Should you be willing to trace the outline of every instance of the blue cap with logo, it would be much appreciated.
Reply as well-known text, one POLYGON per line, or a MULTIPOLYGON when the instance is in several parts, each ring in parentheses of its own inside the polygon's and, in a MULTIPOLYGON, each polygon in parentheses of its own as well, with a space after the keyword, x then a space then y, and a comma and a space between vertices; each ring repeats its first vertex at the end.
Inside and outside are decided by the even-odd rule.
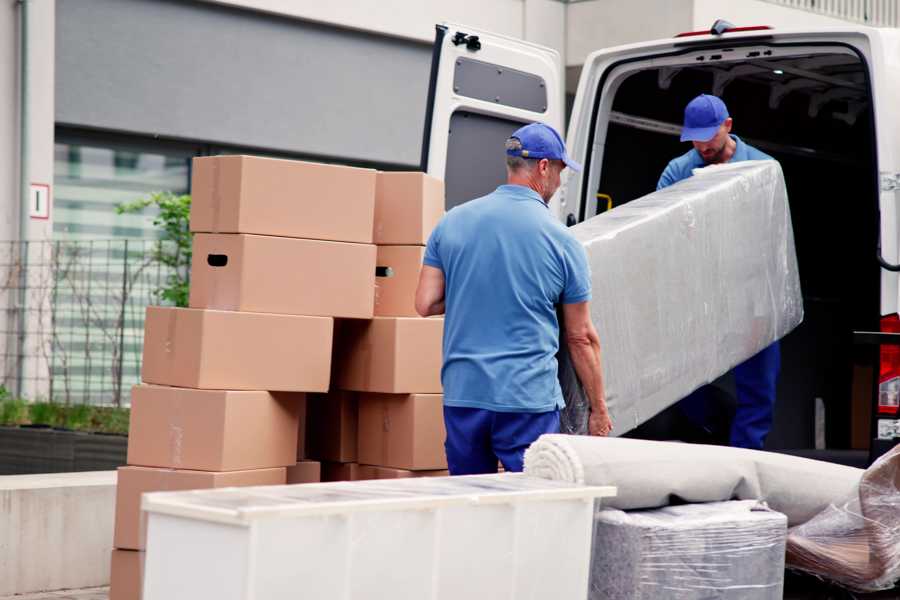
POLYGON ((532 123, 522 127, 513 133, 511 137, 518 139, 522 146, 521 150, 507 150, 508 156, 518 156, 529 159, 546 159, 563 161, 565 165, 575 171, 581 171, 581 165, 567 156, 565 145, 559 133, 551 127, 543 123, 532 123))
POLYGON ((691 141, 706 142, 713 138, 722 124, 729 116, 728 109, 721 99, 712 95, 702 94, 692 100, 686 107, 684 113, 684 124, 681 136, 681 141, 691 141))

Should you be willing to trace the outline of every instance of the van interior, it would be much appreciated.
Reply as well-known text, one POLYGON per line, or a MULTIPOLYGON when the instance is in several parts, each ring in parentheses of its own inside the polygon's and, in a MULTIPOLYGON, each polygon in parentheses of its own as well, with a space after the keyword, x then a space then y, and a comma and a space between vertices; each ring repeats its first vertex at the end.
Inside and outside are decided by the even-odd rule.
MULTIPOLYGON (((729 50, 681 64, 658 66, 659 62, 643 61, 604 93, 614 93, 610 111, 598 115, 598 137, 605 129, 603 156, 587 157, 593 168, 603 162, 598 188, 588 192, 610 196, 612 208, 654 191, 659 177, 669 160, 692 149, 678 140, 684 106, 699 93, 712 93, 723 98, 733 119, 732 133, 781 162, 787 184, 806 315, 801 326, 782 340, 782 366, 774 424, 766 445, 768 449, 804 449, 816 447, 816 403, 824 407, 825 446, 834 449, 861 449, 867 444, 877 376, 877 348, 854 346, 852 331, 878 331, 880 315, 880 269, 876 260, 878 237, 878 182, 873 115, 867 67, 861 58, 846 48, 822 46, 813 53, 768 57, 763 53, 741 52, 741 59, 728 61, 729 50)), ((727 375, 715 383, 720 422, 708 431, 691 431, 671 408, 628 435, 639 437, 728 443, 728 423, 735 407, 733 382, 727 375)), ((587 218, 608 209, 606 198, 589 204, 587 218)))

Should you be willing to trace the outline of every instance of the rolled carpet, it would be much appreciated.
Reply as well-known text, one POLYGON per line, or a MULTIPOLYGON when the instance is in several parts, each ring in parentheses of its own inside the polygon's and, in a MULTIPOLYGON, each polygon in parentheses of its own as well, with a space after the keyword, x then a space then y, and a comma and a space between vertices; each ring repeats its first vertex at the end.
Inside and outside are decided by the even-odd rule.
POLYGON ((849 496, 857 489, 864 470, 769 452, 726 447, 630 439, 548 434, 542 436, 526 451, 524 471, 529 475, 590 485, 609 485, 618 487, 617 497, 604 500, 604 506, 626 510, 655 508, 673 504, 733 500, 763 500, 771 509, 786 514, 790 527, 804 523, 833 503, 849 496))

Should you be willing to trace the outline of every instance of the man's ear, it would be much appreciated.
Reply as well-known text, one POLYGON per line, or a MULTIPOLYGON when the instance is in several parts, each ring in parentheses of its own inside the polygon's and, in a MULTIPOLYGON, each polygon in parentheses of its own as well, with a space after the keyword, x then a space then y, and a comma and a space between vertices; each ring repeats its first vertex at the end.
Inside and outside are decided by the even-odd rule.
POLYGON ((539 161, 539 170, 542 175, 546 175, 550 170, 550 160, 545 158, 539 161))
POLYGON ((726 118, 726 119, 723 124, 725 127, 727 133, 731 133, 733 121, 731 117, 726 118))

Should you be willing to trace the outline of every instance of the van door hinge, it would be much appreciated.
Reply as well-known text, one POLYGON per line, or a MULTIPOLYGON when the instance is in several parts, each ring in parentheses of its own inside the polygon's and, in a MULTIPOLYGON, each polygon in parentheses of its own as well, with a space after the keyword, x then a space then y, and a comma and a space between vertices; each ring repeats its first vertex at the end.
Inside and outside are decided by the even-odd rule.
POLYGON ((894 191, 900 189, 900 173, 893 173, 883 172, 880 174, 881 182, 881 191, 894 191))

